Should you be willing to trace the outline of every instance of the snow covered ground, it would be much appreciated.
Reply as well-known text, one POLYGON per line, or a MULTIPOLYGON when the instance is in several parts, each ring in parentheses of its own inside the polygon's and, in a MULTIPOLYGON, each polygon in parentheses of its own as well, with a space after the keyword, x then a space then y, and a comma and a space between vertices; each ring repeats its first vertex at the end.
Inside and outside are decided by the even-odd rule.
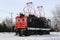
POLYGON ((11 33, 3 32, 5 33, 0 33, 0 40, 60 40, 60 32, 51 32, 50 35, 34 35, 28 36, 24 37, 26 36, 22 37, 18 36, 19 35, 15 36, 15 33, 11 33))

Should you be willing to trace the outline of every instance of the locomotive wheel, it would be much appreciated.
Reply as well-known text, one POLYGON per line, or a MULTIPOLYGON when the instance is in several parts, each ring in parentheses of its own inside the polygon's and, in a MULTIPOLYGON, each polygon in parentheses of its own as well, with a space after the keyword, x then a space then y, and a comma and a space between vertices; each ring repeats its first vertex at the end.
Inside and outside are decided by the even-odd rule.
POLYGON ((50 34, 50 31, 46 31, 46 34, 50 34))
POLYGON ((23 36, 22 35, 19 31, 19 36, 23 36))
POLYGON ((29 36, 29 31, 26 29, 24 32, 25 37, 26 36, 29 36))
POLYGON ((31 35, 27 32, 29 31, 25 31, 24 35, 26 36, 30 36, 31 35))
POLYGON ((39 30, 39 35, 43 35, 43 31, 41 30, 39 30))
POLYGON ((46 30, 45 31, 44 29, 43 34, 50 34, 50 32, 46 30))
POLYGON ((18 31, 17 30, 15 35, 18 35, 18 31))
POLYGON ((20 29, 19 32, 19 36, 22 36, 24 34, 24 30, 22 29, 20 29))

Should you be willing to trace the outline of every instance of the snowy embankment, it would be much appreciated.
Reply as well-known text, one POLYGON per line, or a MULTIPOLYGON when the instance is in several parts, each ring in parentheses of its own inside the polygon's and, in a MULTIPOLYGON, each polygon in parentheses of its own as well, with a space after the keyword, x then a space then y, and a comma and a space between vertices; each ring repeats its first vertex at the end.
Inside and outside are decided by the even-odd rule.
POLYGON ((22 37, 18 36, 19 35, 15 36, 15 33, 10 33, 4 32, 6 33, 0 33, 0 40, 60 40, 60 32, 50 32, 50 35, 32 35, 28 36, 24 37, 26 36, 22 37))

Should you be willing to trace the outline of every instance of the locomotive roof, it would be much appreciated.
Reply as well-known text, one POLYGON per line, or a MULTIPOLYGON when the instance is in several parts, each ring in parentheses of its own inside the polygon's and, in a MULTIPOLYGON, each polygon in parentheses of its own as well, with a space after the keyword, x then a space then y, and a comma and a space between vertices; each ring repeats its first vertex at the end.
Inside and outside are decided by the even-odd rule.
MULTIPOLYGON (((22 16, 18 16, 15 18, 20 18, 22 16)), ((28 16, 23 16, 26 17, 28 16)))

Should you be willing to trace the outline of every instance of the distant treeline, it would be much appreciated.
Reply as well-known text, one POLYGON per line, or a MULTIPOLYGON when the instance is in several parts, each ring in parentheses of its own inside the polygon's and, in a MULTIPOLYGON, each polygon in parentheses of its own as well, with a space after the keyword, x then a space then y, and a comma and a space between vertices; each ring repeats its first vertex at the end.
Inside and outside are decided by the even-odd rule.
POLYGON ((12 26, 12 28, 8 27, 4 24, 2 26, 0 23, 0 32, 14 32, 14 27, 16 26, 12 26))
MULTIPOLYGON (((0 24, 0 32, 16 32, 14 31, 15 25, 11 27, 7 27, 5 23, 2 24, 4 25, 0 24)), ((55 31, 55 30, 51 28, 51 31, 55 31)))

